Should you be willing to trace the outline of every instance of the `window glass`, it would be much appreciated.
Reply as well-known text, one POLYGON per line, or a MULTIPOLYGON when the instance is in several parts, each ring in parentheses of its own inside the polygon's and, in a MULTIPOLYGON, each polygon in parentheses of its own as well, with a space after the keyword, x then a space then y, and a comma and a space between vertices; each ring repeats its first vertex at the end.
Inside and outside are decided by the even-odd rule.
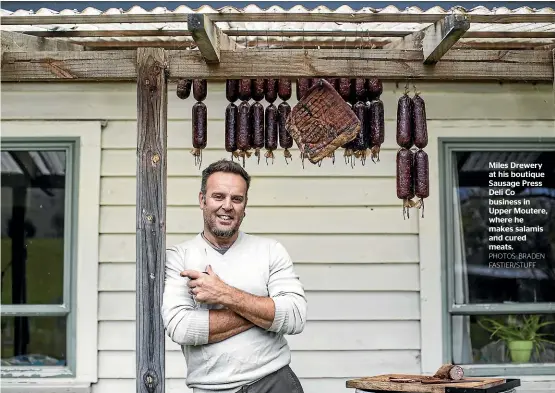
POLYGON ((66 317, 48 316, 40 317, 2 316, 2 366, 67 366, 66 343, 66 317))
POLYGON ((490 313, 467 311, 466 315, 457 315, 457 311, 451 313, 453 363, 465 364, 555 363, 555 317, 542 306, 555 302, 555 151, 507 151, 457 151, 453 152, 452 233, 452 250, 453 260, 449 261, 454 280, 454 287, 450 288, 453 304, 465 306, 487 305, 490 313), (510 307, 522 305, 519 312, 499 312, 498 306, 510 307))
POLYGON ((2 315, 2 366, 31 365, 66 365, 66 315, 52 316, 51 312, 64 303, 64 281, 69 278, 64 276, 65 249, 64 238, 66 229, 66 149, 41 150, 26 150, 5 148, 1 154, 2 184, 1 217, 1 304, 12 306, 15 314, 2 315), (44 313, 37 311, 37 306, 45 306, 44 313))
POLYGON ((459 250, 460 257, 455 259, 456 304, 529 302, 534 303, 555 302, 555 152, 455 152, 456 170, 454 204, 456 229, 455 244, 459 250), (521 164, 522 168, 515 168, 516 164, 521 164))
POLYGON ((454 352, 453 361, 457 364, 499 364, 522 363, 555 363, 555 318, 553 313, 547 314, 499 314, 466 316, 462 315, 454 315, 451 321, 454 333, 452 337, 454 352))

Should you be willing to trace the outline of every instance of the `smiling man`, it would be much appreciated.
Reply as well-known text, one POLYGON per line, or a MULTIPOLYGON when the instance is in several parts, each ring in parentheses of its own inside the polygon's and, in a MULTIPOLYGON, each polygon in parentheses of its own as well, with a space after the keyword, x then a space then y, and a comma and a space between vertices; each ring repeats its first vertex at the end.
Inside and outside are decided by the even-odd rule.
POLYGON ((237 392, 260 393, 303 393, 300 381, 290 367, 290 349, 284 335, 300 334, 303 330, 306 322, 307 303, 303 286, 294 270, 292 260, 283 245, 272 239, 245 233, 239 229, 246 214, 250 176, 237 162, 220 160, 203 169, 199 199, 204 221, 204 230, 192 239, 168 248, 167 253, 165 285, 162 310, 164 324, 168 336, 181 346, 187 363, 187 385, 196 393, 232 393, 237 392))

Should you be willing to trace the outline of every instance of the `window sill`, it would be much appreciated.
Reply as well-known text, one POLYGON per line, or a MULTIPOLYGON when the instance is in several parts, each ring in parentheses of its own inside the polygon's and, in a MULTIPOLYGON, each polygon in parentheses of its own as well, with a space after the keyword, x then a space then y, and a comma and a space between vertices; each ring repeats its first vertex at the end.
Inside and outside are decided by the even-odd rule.
POLYGON ((523 382, 541 382, 545 381, 548 382, 555 381, 555 375, 551 374, 552 375, 526 375, 513 377, 509 376, 503 376, 501 377, 512 378, 517 378, 521 380, 523 382))
POLYGON ((22 393, 26 392, 33 393, 91 393, 92 390, 90 382, 80 382, 73 380, 61 379, 56 381, 40 379, 9 379, 3 378, 0 384, 0 390, 4 393, 22 393))
POLYGON ((524 381, 524 377, 529 378, 532 380, 538 380, 538 378, 548 378, 555 379, 554 368, 552 363, 543 363, 539 364, 517 364, 495 365, 462 365, 465 376, 472 377, 480 377, 503 376, 510 378, 519 378, 524 381))

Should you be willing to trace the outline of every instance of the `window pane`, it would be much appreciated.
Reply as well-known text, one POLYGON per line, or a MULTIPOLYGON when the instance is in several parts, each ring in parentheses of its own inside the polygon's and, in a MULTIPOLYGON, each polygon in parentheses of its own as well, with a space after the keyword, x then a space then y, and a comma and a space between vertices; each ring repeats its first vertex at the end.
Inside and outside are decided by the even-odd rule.
POLYGON ((63 304, 64 237, 66 166, 66 155, 64 151, 10 151, 2 150, 2 205, 1 209, 2 239, 1 259, 2 271, 2 304, 63 304))
POLYGON ((452 316, 453 346, 453 362, 457 364, 494 364, 517 363, 555 363, 555 318, 553 314, 543 315, 524 315, 452 316), (491 336, 494 328, 500 328, 498 335, 491 336), (544 323, 552 323, 550 325, 537 328, 544 323), (530 339, 536 336, 536 340, 530 339))
POLYGON ((529 302, 555 302, 555 220, 555 151, 529 152, 502 152, 456 152, 454 158, 453 178, 455 187, 453 195, 454 215, 454 260, 450 261, 455 270, 455 304, 529 302), (517 164, 523 164, 522 168, 513 168, 517 164))
POLYGON ((1 321, 2 331, 2 366, 25 366, 29 365, 38 366, 66 366, 66 317, 23 317, 3 316, 1 321))

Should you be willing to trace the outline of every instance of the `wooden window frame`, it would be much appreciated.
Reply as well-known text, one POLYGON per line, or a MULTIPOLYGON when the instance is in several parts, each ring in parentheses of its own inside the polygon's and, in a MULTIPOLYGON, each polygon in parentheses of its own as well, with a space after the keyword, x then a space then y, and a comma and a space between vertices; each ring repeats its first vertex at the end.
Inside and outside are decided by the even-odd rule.
MULTIPOLYGON (((555 312, 555 303, 545 303, 497 304, 455 305, 454 296, 455 275, 452 264, 454 254, 452 237, 453 231, 448 229, 453 227, 453 187, 452 168, 454 164, 453 152, 462 151, 500 151, 513 150, 522 151, 551 150, 555 151, 555 138, 534 137, 524 138, 504 138, 497 137, 493 138, 438 138, 440 199, 441 279, 443 305, 442 310, 443 338, 443 362, 452 362, 453 350, 452 338, 454 333, 451 317, 455 315, 475 315, 480 314, 495 315, 513 313, 535 313, 542 314, 555 312)), ((508 364, 470 364, 462 365, 467 376, 520 376, 524 375, 529 376, 541 375, 555 376, 555 363, 542 363, 508 364)))
MULTIPOLYGON (((62 148, 67 151, 66 208, 65 226, 71 229, 65 233, 64 256, 64 288, 64 304, 60 306, 29 306, 26 314, 41 315, 45 312, 51 315, 70 315, 67 327, 67 366, 62 368, 54 367, 2 367, 2 390, 13 392, 32 388, 32 391, 46 386, 50 389, 54 386, 63 387, 68 391, 82 392, 87 391, 92 383, 97 382, 98 282, 99 223, 101 145, 101 122, 95 121, 2 121, 2 150, 16 148, 23 150, 62 148)), ((20 311, 22 306, 2 306, 2 315, 20 311)))

